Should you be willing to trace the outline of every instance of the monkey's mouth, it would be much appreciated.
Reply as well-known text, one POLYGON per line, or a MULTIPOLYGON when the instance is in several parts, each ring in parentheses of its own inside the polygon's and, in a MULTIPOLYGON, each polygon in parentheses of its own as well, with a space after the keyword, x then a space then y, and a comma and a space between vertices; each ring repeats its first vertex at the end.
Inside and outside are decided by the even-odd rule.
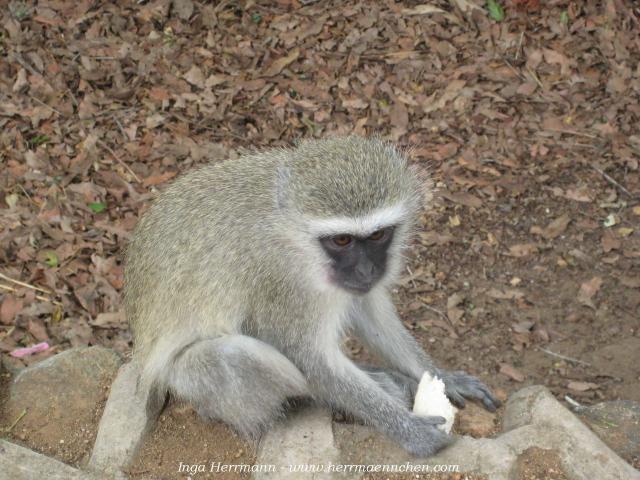
POLYGON ((363 295, 369 292, 373 287, 375 283, 374 281, 363 283, 357 282, 350 282, 344 281, 339 284, 345 289, 353 293, 363 295))

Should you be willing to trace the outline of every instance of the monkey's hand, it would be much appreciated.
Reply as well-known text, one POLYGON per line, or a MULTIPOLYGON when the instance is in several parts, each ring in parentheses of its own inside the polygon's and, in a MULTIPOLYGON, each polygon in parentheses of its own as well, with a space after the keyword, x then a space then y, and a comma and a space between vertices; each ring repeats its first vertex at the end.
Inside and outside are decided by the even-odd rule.
POLYGON ((445 423, 445 418, 438 416, 428 416, 424 417, 410 414, 403 426, 404 426, 402 434, 398 435, 398 439, 402 446, 410 453, 415 456, 422 457, 430 456, 449 445, 453 442, 453 437, 442 432, 437 426, 445 423))
POLYGON ((465 408, 465 397, 481 401, 484 407, 493 413, 502 403, 495 398, 487 386, 475 377, 470 375, 463 371, 452 371, 452 372, 440 370, 437 374, 445 384, 445 393, 454 404, 460 408, 465 408))

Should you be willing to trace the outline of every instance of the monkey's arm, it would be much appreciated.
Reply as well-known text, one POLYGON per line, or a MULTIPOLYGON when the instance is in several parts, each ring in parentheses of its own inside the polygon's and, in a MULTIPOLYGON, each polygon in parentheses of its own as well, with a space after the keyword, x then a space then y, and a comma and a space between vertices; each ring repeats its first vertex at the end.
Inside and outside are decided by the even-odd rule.
POLYGON ((354 364, 337 348, 322 353, 306 351, 295 354, 299 368, 303 371, 315 400, 355 416, 401 443, 403 447, 414 455, 423 456, 431 455, 449 444, 453 439, 435 427, 445 421, 443 417, 421 417, 416 415, 382 389, 380 385, 354 364))
POLYGON ((410 333, 403 325, 388 294, 372 296, 364 302, 354 318, 354 326, 356 333, 362 341, 384 360, 399 371, 419 381, 425 371, 441 378, 445 384, 447 394, 453 403, 461 407, 465 405, 464 397, 480 400, 488 410, 493 411, 501 404, 483 383, 476 378, 462 371, 449 372, 436 367, 430 358, 410 333))

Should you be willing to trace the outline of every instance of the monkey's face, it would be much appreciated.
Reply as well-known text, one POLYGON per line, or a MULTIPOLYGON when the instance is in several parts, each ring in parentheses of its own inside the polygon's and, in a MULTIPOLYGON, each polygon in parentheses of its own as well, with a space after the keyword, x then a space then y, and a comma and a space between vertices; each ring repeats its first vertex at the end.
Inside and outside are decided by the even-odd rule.
POLYGON ((332 283, 352 293, 365 294, 386 274, 388 251, 393 239, 394 227, 390 226, 378 230, 365 237, 345 233, 319 238, 320 244, 331 261, 330 279, 332 283))

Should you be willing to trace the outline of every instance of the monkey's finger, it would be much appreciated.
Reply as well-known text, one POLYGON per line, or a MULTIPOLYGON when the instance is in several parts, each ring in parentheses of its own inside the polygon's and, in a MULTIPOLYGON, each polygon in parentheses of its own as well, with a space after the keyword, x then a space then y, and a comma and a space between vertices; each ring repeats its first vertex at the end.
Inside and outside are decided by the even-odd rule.
POLYGON ((495 412, 497 408, 501 407, 501 402, 487 389, 483 398, 482 397, 482 402, 485 408, 491 412, 495 412))
POLYGON ((447 395, 453 404, 457 407, 461 409, 465 408, 466 404, 464 397, 456 392, 447 392, 447 395))
POLYGON ((485 408, 491 412, 495 412, 497 408, 501 406, 501 402, 494 396, 489 388, 483 383, 480 381, 478 387, 482 395, 477 399, 481 400, 485 408))
POLYGON ((423 422, 429 425, 441 425, 446 423, 446 419, 444 417, 440 416, 426 416, 424 417, 420 417, 422 422, 423 422))
POLYGON ((495 399, 490 398, 485 396, 484 398, 483 396, 482 402, 485 408, 486 409, 491 412, 495 412, 496 411, 498 406, 494 402, 495 399))

